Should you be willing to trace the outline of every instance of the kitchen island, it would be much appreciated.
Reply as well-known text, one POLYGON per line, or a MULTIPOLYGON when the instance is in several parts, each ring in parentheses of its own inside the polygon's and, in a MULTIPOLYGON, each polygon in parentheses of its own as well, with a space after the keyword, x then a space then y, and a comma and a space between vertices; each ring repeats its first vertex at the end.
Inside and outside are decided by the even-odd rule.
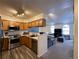
POLYGON ((24 35, 22 37, 24 37, 24 39, 21 38, 21 43, 24 44, 26 46, 36 53, 38 57, 42 56, 45 52, 47 52, 47 34, 45 33, 44 34, 41 34, 35 37, 31 37, 29 35, 24 35), (26 39, 25 39, 26 38, 26 39))

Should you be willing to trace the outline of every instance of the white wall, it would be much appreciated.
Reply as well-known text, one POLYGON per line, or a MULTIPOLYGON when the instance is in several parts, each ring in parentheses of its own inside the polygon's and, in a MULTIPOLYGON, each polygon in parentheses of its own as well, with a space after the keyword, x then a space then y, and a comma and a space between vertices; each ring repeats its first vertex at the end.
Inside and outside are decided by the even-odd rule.
POLYGON ((49 33, 50 31, 50 26, 46 26, 44 27, 39 27, 39 32, 45 32, 49 33))
POLYGON ((62 24, 56 24, 55 27, 57 29, 61 29, 62 28, 62 24))

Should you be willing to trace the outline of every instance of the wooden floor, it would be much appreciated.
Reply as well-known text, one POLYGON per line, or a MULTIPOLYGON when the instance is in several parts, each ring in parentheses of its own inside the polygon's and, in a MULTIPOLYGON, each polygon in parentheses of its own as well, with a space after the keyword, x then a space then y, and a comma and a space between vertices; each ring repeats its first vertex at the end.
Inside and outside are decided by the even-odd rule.
POLYGON ((8 51, 3 51, 2 54, 2 59, 38 59, 35 53, 34 54, 31 50, 24 46, 20 46, 22 47, 15 48, 8 51))

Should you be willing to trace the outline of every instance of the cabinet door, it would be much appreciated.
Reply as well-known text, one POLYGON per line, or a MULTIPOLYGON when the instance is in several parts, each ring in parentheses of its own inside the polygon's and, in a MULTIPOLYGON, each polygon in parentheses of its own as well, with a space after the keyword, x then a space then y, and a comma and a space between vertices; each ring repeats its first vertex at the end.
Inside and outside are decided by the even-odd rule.
POLYGON ((16 26, 20 26, 20 23, 18 22, 14 22, 15 27, 16 26))
POLYGON ((30 37, 28 41, 30 42, 28 42, 28 46, 31 50, 32 46, 32 39, 30 37))
POLYGON ((24 36, 22 36, 20 40, 20 43, 26 46, 28 46, 28 37, 24 36))
POLYGON ((28 25, 29 24, 24 24, 24 30, 27 30, 29 28, 28 25))
POLYGON ((20 30, 24 30, 24 25, 25 24, 21 23, 20 23, 19 27, 20 25, 20 30))
POLYGON ((32 26, 32 22, 30 22, 29 24, 28 22, 28 27, 31 28, 32 26))
POLYGON ((8 50, 9 46, 9 39, 8 38, 4 38, 3 41, 3 50, 8 50))
POLYGON ((35 22, 33 20, 31 26, 34 27, 35 27, 35 22))
POLYGON ((9 26, 15 26, 14 23, 14 21, 9 21, 9 26))
POLYGON ((31 38, 24 36, 22 36, 20 40, 20 43, 26 46, 31 49, 32 47, 32 42, 31 38))
POLYGON ((10 21, 3 21, 3 30, 8 30, 9 22, 10 21))
POLYGON ((38 25, 38 20, 36 20, 35 23, 35 27, 38 27, 39 23, 38 25))
POLYGON ((45 19, 41 19, 37 22, 39 22, 39 27, 47 26, 46 25, 46 20, 45 19))
POLYGON ((11 21, 9 21, 9 26, 19 26, 21 24, 19 22, 11 21))

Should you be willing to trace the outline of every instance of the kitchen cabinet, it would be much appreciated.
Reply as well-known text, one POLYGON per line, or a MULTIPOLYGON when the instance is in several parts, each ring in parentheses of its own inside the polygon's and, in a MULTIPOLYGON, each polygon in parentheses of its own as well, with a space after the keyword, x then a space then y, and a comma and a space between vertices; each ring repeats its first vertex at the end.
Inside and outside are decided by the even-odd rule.
POLYGON ((25 30, 24 27, 24 23, 20 22, 10 21, 9 26, 19 26, 20 28, 20 30, 25 30))
POLYGON ((37 20, 33 23, 35 23, 35 27, 39 27, 39 21, 37 20))
POLYGON ((34 27, 42 27, 46 26, 46 20, 44 19, 40 19, 38 20, 33 21, 29 23, 27 24, 29 24, 29 28, 34 27))
POLYGON ((24 24, 24 30, 25 30, 29 29, 29 25, 28 24, 24 24))
POLYGON ((26 36, 22 36, 20 40, 20 43, 26 46, 31 49, 32 45, 32 43, 31 38, 30 38, 26 36))
POLYGON ((26 36, 21 36, 20 42, 21 44, 26 46, 36 53, 37 55, 37 40, 31 38, 26 36))
POLYGON ((9 48, 9 38, 3 38, 3 48, 1 49, 5 50, 8 50, 9 48))
POLYGON ((35 27, 36 24, 35 21, 32 21, 32 22, 31 26, 34 27, 35 27))
POLYGON ((20 40, 20 43, 24 45, 28 46, 28 37, 24 36, 22 36, 20 40))
POLYGON ((9 26, 20 26, 20 23, 18 22, 13 21, 9 21, 9 26))
POLYGON ((18 22, 14 22, 15 26, 20 26, 20 23, 18 22))
POLYGON ((32 49, 30 48, 32 48, 32 40, 29 36, 28 39, 28 48, 32 49))
MULTIPOLYGON (((38 19, 40 20, 36 20, 28 23, 24 23, 13 21, 3 20, 2 23, 3 21, 3 25, 2 29, 4 30, 8 30, 8 27, 11 26, 19 26, 21 30, 26 30, 33 27, 42 27, 46 26, 46 20, 44 19, 38 19)), ((1 21, 0 20, 0 22, 1 22, 1 21)))
POLYGON ((42 19, 38 20, 38 22, 39 25, 37 26, 42 27, 46 26, 46 20, 45 19, 42 19))
POLYGON ((46 20, 44 19, 41 19, 33 21, 32 26, 37 27, 42 27, 46 26, 46 20))
POLYGON ((24 23, 20 23, 19 28, 20 26, 20 30, 24 30, 24 23))
POLYGON ((30 22, 29 24, 28 22, 28 27, 31 28, 32 26, 32 22, 30 22))
POLYGON ((8 30, 9 22, 10 21, 3 21, 3 25, 2 29, 4 30, 8 30))

